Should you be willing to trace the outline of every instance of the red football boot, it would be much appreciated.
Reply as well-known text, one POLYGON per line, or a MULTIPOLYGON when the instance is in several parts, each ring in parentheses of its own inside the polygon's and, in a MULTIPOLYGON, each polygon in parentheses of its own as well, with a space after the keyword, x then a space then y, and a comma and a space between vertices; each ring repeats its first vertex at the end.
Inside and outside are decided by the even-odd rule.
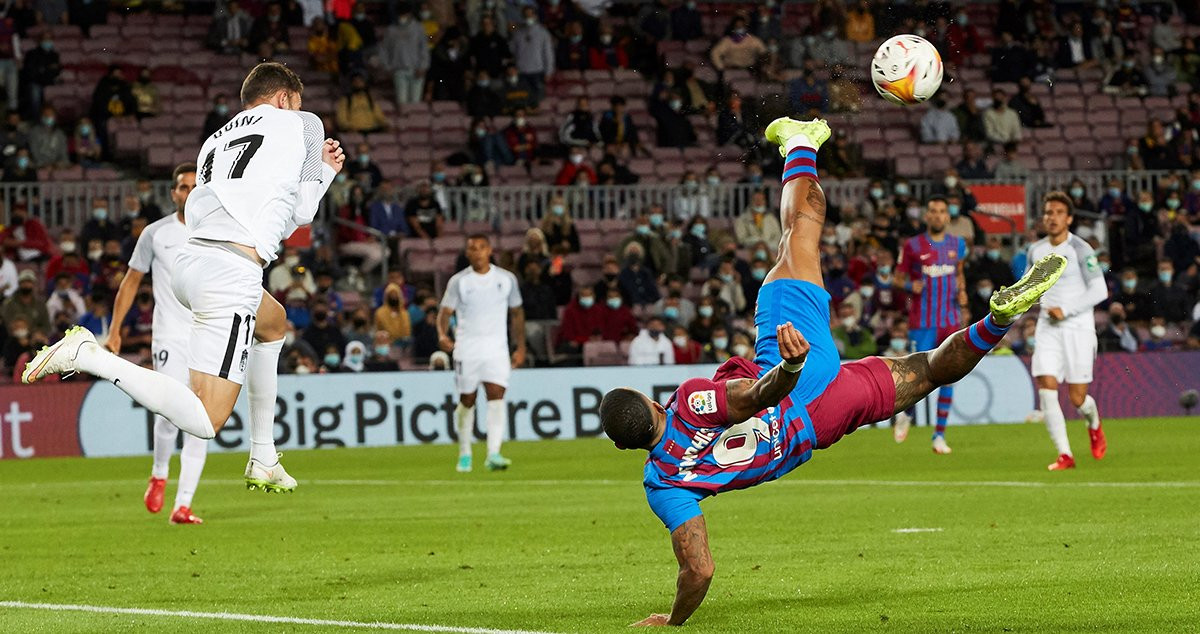
POLYGON ((1094 429, 1088 428, 1091 447, 1091 451, 1094 458, 1098 460, 1103 458, 1106 453, 1107 445, 1105 436, 1101 425, 1094 429))
POLYGON ((149 512, 156 513, 160 511, 163 506, 164 498, 164 492, 167 481, 165 478, 156 478, 152 476, 149 481, 144 497, 145 506, 149 512))
POLYGON ((203 520, 192 513, 190 507, 184 506, 180 506, 171 514, 170 521, 171 524, 202 524, 203 520))
POLYGON ((1076 465, 1072 456, 1065 454, 1061 454, 1055 462, 1047 466, 1050 471, 1074 469, 1076 465))

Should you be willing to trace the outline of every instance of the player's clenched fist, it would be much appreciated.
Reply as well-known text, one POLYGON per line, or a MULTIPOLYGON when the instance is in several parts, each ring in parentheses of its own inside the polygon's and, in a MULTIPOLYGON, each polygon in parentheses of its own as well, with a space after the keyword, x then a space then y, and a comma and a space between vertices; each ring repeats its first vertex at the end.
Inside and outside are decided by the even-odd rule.
POLYGON ((794 365, 803 363, 808 353, 810 347, 808 343, 789 321, 777 327, 777 339, 781 358, 786 362, 794 365))
POLYGON ((340 172, 343 166, 345 160, 345 156, 339 142, 334 139, 330 138, 325 141, 323 148, 323 161, 335 170, 335 172, 340 172))

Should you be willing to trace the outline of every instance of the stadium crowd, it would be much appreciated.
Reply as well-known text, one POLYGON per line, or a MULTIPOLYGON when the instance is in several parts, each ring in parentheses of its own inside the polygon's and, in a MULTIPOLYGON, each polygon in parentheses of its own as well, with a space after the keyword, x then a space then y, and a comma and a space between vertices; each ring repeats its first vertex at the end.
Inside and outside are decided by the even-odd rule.
MULTIPOLYGON (((893 6, 820 0, 799 31, 787 30, 779 2, 721 3, 725 32, 712 39, 703 27, 707 2, 618 3, 605 14, 591 2, 488 0, 364 3, 352 1, 271 3, 226 1, 217 5, 205 45, 222 55, 250 52, 264 60, 290 51, 289 29, 306 29, 310 71, 325 74, 345 91, 331 112, 322 112, 331 135, 364 139, 395 126, 379 103, 457 102, 471 122, 460 151, 430 159, 427 180, 414 183, 382 170, 367 139, 349 145, 347 168, 329 190, 328 206, 343 222, 317 230, 312 248, 289 247, 265 276, 266 288, 284 304, 294 329, 283 357, 284 372, 306 373, 449 366, 437 347, 438 278, 412 272, 406 255, 414 243, 458 233, 447 187, 486 187, 498 166, 558 166, 552 185, 584 188, 647 182, 655 175, 634 173, 633 159, 650 155, 647 147, 697 148, 696 117, 712 122, 717 147, 735 148, 745 168, 737 182, 760 191, 730 203, 713 192, 734 181, 711 164, 686 164, 672 205, 625 210, 626 234, 610 248, 581 240, 579 199, 551 198, 519 250, 496 249, 495 262, 520 278, 533 364, 720 362, 734 355, 753 357, 753 299, 773 260, 781 230, 765 183, 780 172, 779 154, 759 141, 772 104, 742 96, 723 78, 735 68, 787 85, 784 108, 796 117, 858 113, 866 90, 849 47, 894 33, 917 32, 940 47, 950 79, 961 68, 983 65, 992 81, 1019 89, 967 88, 956 105, 935 97, 916 130, 921 143, 958 147, 962 159, 934 177, 934 193, 946 197, 952 218, 949 232, 966 238, 971 251, 966 267, 971 319, 980 319, 990 292, 1022 274, 1026 259, 1004 236, 986 234, 973 218, 972 181, 1028 177, 1020 152, 1032 129, 1056 124, 1032 89, 1073 68, 1102 68, 1105 92, 1152 97, 1189 95, 1172 120, 1150 120, 1144 137, 1130 139, 1118 168, 1169 171, 1149 190, 1130 192, 1116 179, 1093 201, 1080 181, 1067 187, 1077 209, 1075 232, 1096 246, 1111 294, 1096 312, 1102 352, 1200 348, 1200 39, 1182 36, 1173 17, 1200 24, 1200 10, 1186 2, 1077 3, 1067 6, 1031 0, 1002 0, 985 38, 964 10, 940 1, 893 6), (579 96, 553 138, 543 138, 528 118, 541 107, 558 71, 636 69, 646 80, 646 108, 654 120, 653 135, 637 126, 624 96, 597 105, 579 96), (665 67, 659 44, 707 39, 707 53, 696 63, 665 67), (596 276, 577 266, 580 252, 606 249, 596 276), (379 279, 385 252, 368 229, 388 237, 388 275, 379 279), (698 77, 700 65, 716 70, 715 82, 698 77)), ((140 231, 171 208, 170 201, 155 200, 150 181, 141 179, 118 211, 99 198, 81 227, 48 227, 19 199, 7 209, 0 274, 3 367, 18 374, 27 355, 75 322, 100 333, 119 327, 126 354, 148 361, 153 302, 148 286, 140 291, 125 324, 109 324, 112 297, 140 231)), ((42 95, 62 71, 51 36, 38 25, 67 21, 85 30, 104 21, 108 3, 10 2, 0 36, 0 75, 8 101, 1 142, 5 182, 35 181, 40 169, 110 162, 107 126, 113 118, 157 116, 159 96, 148 72, 130 82, 116 65, 97 84, 87 115, 65 125, 42 95)), ((908 294, 893 281, 901 241, 925 230, 914 187, 839 133, 822 148, 818 161, 824 179, 871 177, 865 197, 830 207, 821 257, 834 304, 832 329, 845 358, 905 353, 908 294)), ((221 126, 238 106, 235 95, 216 95, 203 126, 205 136, 221 126)), ((1028 317, 996 353, 1028 354, 1036 344, 1028 317)))

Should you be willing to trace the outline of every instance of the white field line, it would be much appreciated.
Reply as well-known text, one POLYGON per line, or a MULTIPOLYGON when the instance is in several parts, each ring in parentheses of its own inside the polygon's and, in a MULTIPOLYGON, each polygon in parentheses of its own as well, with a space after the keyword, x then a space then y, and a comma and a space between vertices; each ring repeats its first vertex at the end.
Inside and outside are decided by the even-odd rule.
POLYGON ((891 532, 900 534, 921 533, 930 533, 941 532, 945 529, 938 527, 923 528, 913 527, 911 528, 902 528, 892 529, 891 532))
POLYGON ((211 619, 215 620, 350 628, 458 634, 546 634, 540 632, 516 630, 378 622, 366 622, 288 617, 220 612, 176 611, 169 610, 65 604, 32 603, 17 601, 0 601, 0 608, 6 608, 74 612, 184 618, 189 619, 211 619))
MULTIPOLYGON (((865 486, 892 487, 983 487, 1006 488, 1134 488, 1200 488, 1200 481, 1115 482, 1111 481, 1078 482, 994 481, 837 479, 811 479, 793 478, 774 481, 771 486, 865 486)), ((468 476, 460 479, 401 480, 375 479, 336 479, 300 480, 300 485, 321 486, 360 486, 375 487, 398 486, 453 486, 460 485, 473 487, 488 486, 633 486, 641 483, 635 480, 593 479, 555 479, 485 480, 473 479, 468 476)), ((83 480, 50 483, 44 482, 0 482, 0 489, 35 488, 144 485, 144 480, 83 480)), ((203 479, 201 483, 213 485, 242 485, 245 481, 230 479, 203 479)))

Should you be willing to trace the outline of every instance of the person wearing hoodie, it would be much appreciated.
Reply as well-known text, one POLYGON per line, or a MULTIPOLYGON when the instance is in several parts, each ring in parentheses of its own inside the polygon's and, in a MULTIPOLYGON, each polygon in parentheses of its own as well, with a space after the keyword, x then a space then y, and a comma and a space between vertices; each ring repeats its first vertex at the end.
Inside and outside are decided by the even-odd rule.
POLYGON ((360 341, 355 340, 346 344, 341 362, 340 372, 362 373, 366 368, 366 346, 360 341))
POLYGON ((404 305, 402 289, 398 284, 392 283, 385 286, 383 303, 376 309, 374 317, 374 326, 376 330, 386 331, 391 337, 392 342, 407 342, 412 335, 412 329, 409 315, 404 305))

